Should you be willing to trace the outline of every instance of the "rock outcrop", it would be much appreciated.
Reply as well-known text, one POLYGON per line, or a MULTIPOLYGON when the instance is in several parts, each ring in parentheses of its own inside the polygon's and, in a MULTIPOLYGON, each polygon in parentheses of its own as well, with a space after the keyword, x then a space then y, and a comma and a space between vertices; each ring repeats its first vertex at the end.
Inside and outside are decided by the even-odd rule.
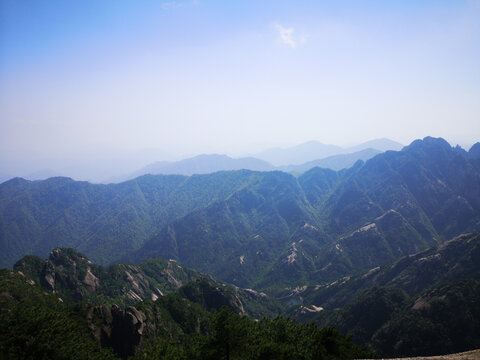
POLYGON ((147 317, 143 312, 138 310, 134 307, 129 307, 123 310, 116 305, 109 306, 105 305, 91 307, 87 313, 87 319, 88 325, 94 339, 104 347, 111 347, 117 355, 124 359, 135 354, 136 349, 141 345, 142 340, 146 326, 147 317))

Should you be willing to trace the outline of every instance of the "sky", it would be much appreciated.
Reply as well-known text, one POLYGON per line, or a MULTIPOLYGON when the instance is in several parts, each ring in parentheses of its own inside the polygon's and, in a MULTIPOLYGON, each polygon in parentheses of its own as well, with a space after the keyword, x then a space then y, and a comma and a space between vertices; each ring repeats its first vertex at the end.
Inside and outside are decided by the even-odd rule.
POLYGON ((343 146, 384 137, 406 144, 426 136, 443 137, 453 145, 460 144, 467 149, 480 139, 480 0, 421 1, 288 1, 276 0, 208 1, 84 0, 78 1, 0 0, 0 174, 23 175, 46 169, 77 178, 94 179, 131 171, 153 161, 178 159, 201 153, 220 153, 239 157, 274 147, 288 147, 312 140, 343 146))

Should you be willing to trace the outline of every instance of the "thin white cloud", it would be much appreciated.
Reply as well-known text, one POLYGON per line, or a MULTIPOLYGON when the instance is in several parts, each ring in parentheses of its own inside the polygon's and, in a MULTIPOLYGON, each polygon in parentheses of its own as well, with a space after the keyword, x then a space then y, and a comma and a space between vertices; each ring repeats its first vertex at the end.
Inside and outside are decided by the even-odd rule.
POLYGON ((279 40, 284 44, 292 48, 295 48, 306 43, 308 39, 304 33, 298 34, 293 27, 285 27, 277 23, 273 23, 273 27, 277 32, 279 36, 279 40))
POLYGON ((280 37, 280 40, 285 44, 293 48, 297 47, 297 42, 294 38, 294 29, 293 27, 289 28, 284 27, 279 24, 274 24, 274 27, 277 31, 280 37))

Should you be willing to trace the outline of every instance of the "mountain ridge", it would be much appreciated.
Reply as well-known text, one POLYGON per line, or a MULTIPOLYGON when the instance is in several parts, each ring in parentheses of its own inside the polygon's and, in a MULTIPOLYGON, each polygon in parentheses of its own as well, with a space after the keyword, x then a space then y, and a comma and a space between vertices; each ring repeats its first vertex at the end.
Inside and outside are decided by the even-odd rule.
MULTIPOLYGON (((218 217, 224 217, 223 223, 236 224, 234 218, 245 218, 250 211, 261 217, 279 214, 276 205, 262 195, 262 187, 250 194, 251 208, 241 212, 242 216, 229 217, 228 212, 211 209, 176 221, 166 233, 161 233, 144 245, 145 254, 156 253, 175 257, 179 260, 232 282, 240 281, 230 276, 255 268, 264 259, 267 243, 270 250, 267 257, 270 266, 266 264, 252 273, 262 275, 254 283, 261 288, 276 281, 296 283, 306 274, 313 274, 301 281, 325 281, 377 265, 385 264, 399 256, 415 252, 438 243, 463 231, 476 230, 479 226, 480 194, 475 190, 480 178, 478 168, 467 159, 457 154, 445 141, 426 138, 407 147, 402 152, 386 152, 352 169, 337 173, 327 194, 321 195, 325 191, 318 187, 319 176, 327 176, 330 172, 313 170, 317 177, 307 173, 298 178, 299 190, 292 193, 282 193, 282 197, 291 199, 288 209, 306 211, 309 215, 301 215, 299 224, 293 219, 278 218, 277 222, 285 227, 281 235, 269 230, 266 238, 253 227, 249 229, 242 225, 245 232, 237 246, 232 240, 226 249, 219 250, 228 260, 229 266, 223 271, 219 262, 199 261, 192 263, 174 250, 184 241, 198 249, 203 249, 203 244, 224 243, 223 238, 228 238, 230 229, 216 228, 216 240, 210 239, 205 227, 215 223, 218 217), (323 196, 323 201, 319 204, 315 199, 323 196), (235 259, 242 258, 241 266, 235 259), (260 240, 253 243, 250 238, 260 240), (267 208, 270 213, 262 213, 267 208)), ((223 207, 227 209, 233 205, 232 199, 226 199, 223 207)), ((201 251, 194 256, 207 256, 207 252, 201 251)), ((262 223, 271 222, 265 217, 262 223)))
POLYGON ((187 267, 193 267, 240 286, 272 289, 329 280, 390 262, 396 258, 436 244, 462 232, 479 230, 480 218, 480 162, 461 154, 442 139, 426 138, 413 143, 399 152, 389 151, 378 155, 364 163, 360 161, 350 168, 337 172, 316 167, 297 178, 282 172, 258 172, 243 170, 191 176, 145 176, 120 184, 96 185, 58 178, 43 182, 14 180, 0 185, 0 242, 4 264, 29 252, 43 255, 52 248, 60 245, 73 247, 85 253, 95 261, 104 264, 122 259, 137 260, 154 255, 175 259, 187 267))
POLYGON ((286 312, 302 321, 314 321, 321 326, 333 326, 352 335, 355 342, 372 346, 380 356, 392 356, 435 355, 463 351, 480 347, 480 340, 475 335, 480 327, 480 233, 460 235, 441 244, 408 256, 400 258, 390 264, 371 269, 365 273, 338 279, 330 283, 303 287, 285 296, 284 301, 292 297, 291 302, 302 303, 286 312), (308 311, 313 308, 321 311, 308 311))
POLYGON ((152 163, 128 175, 113 178, 109 179, 109 183, 117 183, 135 178, 146 174, 157 175, 181 175, 190 176, 196 174, 206 174, 221 171, 240 170, 242 169, 254 171, 273 171, 277 170, 294 173, 302 173, 314 167, 323 167, 338 171, 342 169, 351 167, 356 161, 361 160, 365 161, 382 152, 383 151, 372 148, 361 148, 357 151, 351 151, 348 149, 340 153, 324 157, 315 158, 314 160, 299 164, 291 164, 279 166, 275 166, 266 161, 253 157, 234 158, 221 154, 203 154, 173 162, 165 161, 160 161, 152 163))
POLYGON ((262 152, 253 155, 253 156, 271 163, 276 166, 282 166, 297 165, 332 156, 358 152, 370 148, 376 149, 381 152, 389 150, 401 150, 403 145, 389 139, 383 138, 368 141, 355 146, 347 147, 342 147, 334 145, 324 144, 318 141, 313 141, 286 148, 276 148, 268 149, 262 152))

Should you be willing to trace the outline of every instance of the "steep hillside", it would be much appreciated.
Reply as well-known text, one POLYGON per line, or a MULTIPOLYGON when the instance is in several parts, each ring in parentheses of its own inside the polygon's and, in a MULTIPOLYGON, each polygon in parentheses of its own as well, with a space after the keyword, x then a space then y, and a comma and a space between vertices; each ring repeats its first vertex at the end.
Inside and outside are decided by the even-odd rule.
POLYGON ((237 192, 224 201, 217 202, 171 223, 166 227, 130 259, 136 260, 154 255, 177 259, 188 266, 219 276, 224 280, 242 286, 247 286, 253 282, 259 274, 275 260, 286 246, 291 235, 307 221, 314 221, 311 207, 306 200, 298 183, 293 176, 280 172, 267 173, 260 181, 237 192))
POLYGON ((278 171, 269 172, 235 171, 193 176, 146 176, 120 184, 96 185, 59 178, 36 182, 15 179, 0 185, 0 252, 4 266, 27 253, 46 255, 51 248, 58 246, 70 246, 85 253, 95 261, 104 264, 120 258, 137 261, 154 256, 177 260, 180 264, 210 273, 223 280, 244 287, 253 287, 277 292, 286 287, 325 282, 391 262, 399 257, 414 253, 464 232, 480 230, 480 162, 467 153, 451 147, 444 139, 427 138, 414 142, 399 152, 388 151, 339 172, 315 168, 297 178, 278 171))
POLYGON ((26 276, 48 291, 73 301, 86 301, 105 304, 115 304, 123 306, 133 305, 144 300, 156 300, 163 296, 179 291, 181 295, 194 302, 201 303, 203 307, 220 309, 223 304, 235 309, 238 313, 249 315, 256 318, 278 315, 283 309, 281 303, 265 294, 249 289, 244 289, 220 282, 212 277, 178 265, 174 260, 165 260, 161 258, 150 258, 137 265, 125 263, 119 263, 106 267, 95 264, 82 254, 72 249, 66 248, 55 248, 51 252, 49 257, 44 260, 36 256, 25 256, 14 265, 14 270, 26 276), (210 294, 211 298, 205 297, 201 298, 199 294, 210 294))
POLYGON ((480 233, 463 235, 422 252, 402 258, 389 265, 375 268, 361 275, 340 279, 328 284, 301 288, 287 295, 283 301, 304 302, 290 311, 290 315, 305 321, 315 320, 323 326, 331 325, 354 336, 354 340, 360 344, 369 344, 375 351, 384 356, 436 355, 467 350, 480 347, 480 233))
MULTIPOLYGON (((102 303, 78 302, 72 303, 64 288, 54 292, 47 291, 22 272, 0 270, 0 353, 8 359, 112 359, 117 358, 154 359, 161 358, 172 359, 243 358, 255 359, 276 358, 303 359, 308 358, 325 358, 338 359, 366 357, 372 355, 351 342, 348 338, 332 328, 321 329, 313 325, 298 325, 293 320, 280 317, 274 319, 264 318, 257 322, 244 315, 243 308, 235 294, 204 279, 189 283, 174 293, 151 300, 141 301, 132 306, 124 307, 102 303)), ((66 261, 83 261, 80 254, 64 249, 56 252, 55 259, 66 261)), ((29 262, 30 269, 35 266, 35 262, 29 262)), ((57 271, 62 271, 59 264, 57 271)))
POLYGON ((312 277, 316 282, 324 281, 388 263, 401 256, 413 253, 464 232, 480 230, 480 168, 479 163, 458 154, 442 139, 427 138, 413 143, 399 152, 388 152, 378 155, 365 163, 343 172, 341 181, 331 172, 312 170, 313 174, 308 172, 299 179, 307 198, 320 218, 319 226, 303 228, 292 240, 296 243, 297 263, 302 258, 304 263, 311 264, 312 277), (333 241, 325 240, 326 233, 333 241), (319 181, 319 174, 324 177, 319 181))
POLYGON ((169 222, 190 212, 225 198, 260 177, 260 173, 240 171, 188 177, 182 176, 145 176, 120 184, 101 185, 74 181, 68 178, 53 178, 43 181, 32 182, 17 178, 0 184, 0 267, 10 267, 18 259, 26 254, 34 254, 46 257, 51 249, 59 246, 72 247, 85 253, 96 262, 107 264, 138 248, 157 231, 169 222))
POLYGON ((210 273, 232 283, 277 292, 281 287, 325 282, 390 262, 405 255, 414 253, 461 233, 480 229, 480 173, 478 163, 459 154, 442 139, 426 138, 413 143, 399 152, 388 152, 378 155, 364 164, 358 163, 352 168, 338 172, 314 168, 297 179, 278 173, 270 173, 263 180, 244 188, 227 199, 192 213, 171 223, 149 241, 129 259, 138 260, 152 254, 176 259, 183 264, 210 273))
POLYGON ((306 304, 313 304, 330 309, 342 307, 349 301, 371 287, 396 288, 402 289, 409 296, 417 295, 426 289, 438 283, 451 281, 463 278, 472 278, 480 280, 480 233, 461 235, 443 243, 420 252, 400 258, 390 264, 373 268, 356 276, 348 276, 329 283, 307 286, 291 295, 292 299, 300 297, 306 304))
POLYGON ((72 315, 71 306, 54 294, 48 294, 40 287, 34 284, 33 280, 21 274, 3 269, 0 273, 0 286, 2 290, 0 296, 0 352, 2 359, 86 359, 117 359, 111 350, 102 348, 90 335, 86 322, 72 315))

